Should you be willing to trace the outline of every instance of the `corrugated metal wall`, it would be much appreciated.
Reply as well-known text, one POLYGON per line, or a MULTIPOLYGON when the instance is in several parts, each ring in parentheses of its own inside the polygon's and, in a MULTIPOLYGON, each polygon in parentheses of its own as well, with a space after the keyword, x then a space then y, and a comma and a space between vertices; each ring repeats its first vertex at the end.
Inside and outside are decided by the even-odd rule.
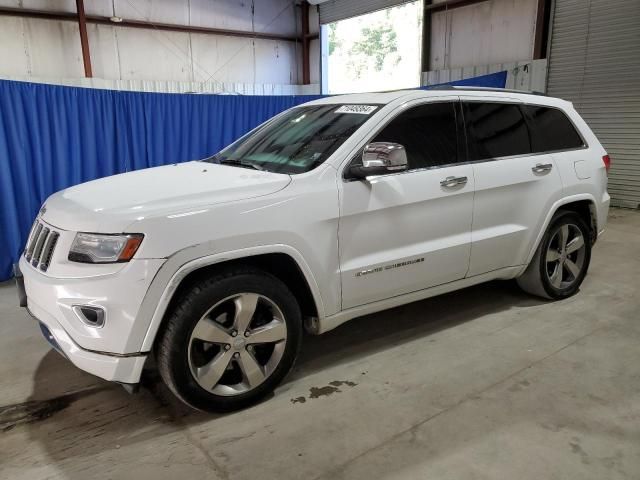
POLYGON ((592 128, 611 156, 613 164, 609 177, 609 190, 614 205, 636 208, 640 207, 640 0, 557 0, 554 14, 548 76, 548 93, 573 102, 576 108, 592 128))
POLYGON ((418 0, 330 0, 319 5, 319 17, 321 25, 361 15, 393 6, 404 3, 407 3, 418 0))

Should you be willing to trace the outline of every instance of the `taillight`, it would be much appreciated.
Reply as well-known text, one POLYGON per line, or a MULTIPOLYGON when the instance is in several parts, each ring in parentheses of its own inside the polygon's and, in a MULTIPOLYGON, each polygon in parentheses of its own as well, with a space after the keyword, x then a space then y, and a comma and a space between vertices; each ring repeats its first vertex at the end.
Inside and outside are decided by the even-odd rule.
POLYGON ((602 157, 602 158, 605 168, 608 174, 611 164, 611 160, 609 155, 607 154, 602 157))

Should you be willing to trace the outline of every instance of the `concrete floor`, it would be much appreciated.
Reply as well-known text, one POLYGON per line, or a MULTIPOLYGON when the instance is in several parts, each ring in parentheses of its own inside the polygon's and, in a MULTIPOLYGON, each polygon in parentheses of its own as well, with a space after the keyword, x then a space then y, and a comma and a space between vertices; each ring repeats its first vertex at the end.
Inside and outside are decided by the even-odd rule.
POLYGON ((158 381, 150 378, 140 393, 131 397, 121 388, 83 373, 48 348, 32 319, 17 306, 12 284, 0 285, 0 478, 14 480, 47 478, 232 479, 399 478, 466 479, 640 479, 640 212, 613 210, 608 229, 595 248, 591 268, 579 294, 557 304, 542 302, 524 295, 510 282, 495 282, 359 319, 323 336, 307 338, 295 371, 268 401, 242 412, 217 416, 191 412, 176 403, 158 381))

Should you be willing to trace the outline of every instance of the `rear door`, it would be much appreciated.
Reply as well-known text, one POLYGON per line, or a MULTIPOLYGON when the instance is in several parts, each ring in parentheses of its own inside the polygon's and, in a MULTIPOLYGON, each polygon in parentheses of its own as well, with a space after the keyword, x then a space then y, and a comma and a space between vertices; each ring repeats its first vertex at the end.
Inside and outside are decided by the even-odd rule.
POLYGON ((562 194, 562 183, 558 170, 551 155, 544 153, 532 153, 531 135, 519 101, 461 97, 467 134, 469 155, 473 165, 475 180, 475 193, 472 234, 472 245, 468 277, 512 266, 522 265, 526 262, 528 253, 552 205, 562 194))
MULTIPOLYGON (((345 180, 340 182, 340 203, 339 242, 343 299, 343 308, 349 308, 420 290, 464 278, 468 268, 471 240, 471 217, 473 205, 473 167, 464 162, 465 157, 459 101, 456 97, 426 103, 405 105, 386 126, 372 136, 368 142, 392 142, 402 144, 407 152, 409 169, 403 172, 373 177, 366 180, 345 180)), ((357 156, 353 161, 361 161, 357 156)))

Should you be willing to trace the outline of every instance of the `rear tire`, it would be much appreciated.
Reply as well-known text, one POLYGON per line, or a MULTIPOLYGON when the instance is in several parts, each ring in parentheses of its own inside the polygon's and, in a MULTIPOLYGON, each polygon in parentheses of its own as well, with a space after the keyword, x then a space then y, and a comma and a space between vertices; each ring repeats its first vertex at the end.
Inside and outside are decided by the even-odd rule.
POLYGON ((553 217, 530 263, 525 271, 517 280, 518 285, 526 292, 544 298, 554 300, 570 297, 577 292, 588 270, 591 254, 591 233, 589 228, 579 215, 573 212, 567 211, 559 211, 553 217))
POLYGON ((214 412, 232 411, 252 405, 271 393, 291 369, 299 352, 302 336, 301 314, 296 299, 283 282, 266 272, 244 267, 235 267, 196 283, 177 303, 168 316, 165 327, 157 341, 156 352, 159 373, 167 386, 183 402, 197 409, 214 412))

